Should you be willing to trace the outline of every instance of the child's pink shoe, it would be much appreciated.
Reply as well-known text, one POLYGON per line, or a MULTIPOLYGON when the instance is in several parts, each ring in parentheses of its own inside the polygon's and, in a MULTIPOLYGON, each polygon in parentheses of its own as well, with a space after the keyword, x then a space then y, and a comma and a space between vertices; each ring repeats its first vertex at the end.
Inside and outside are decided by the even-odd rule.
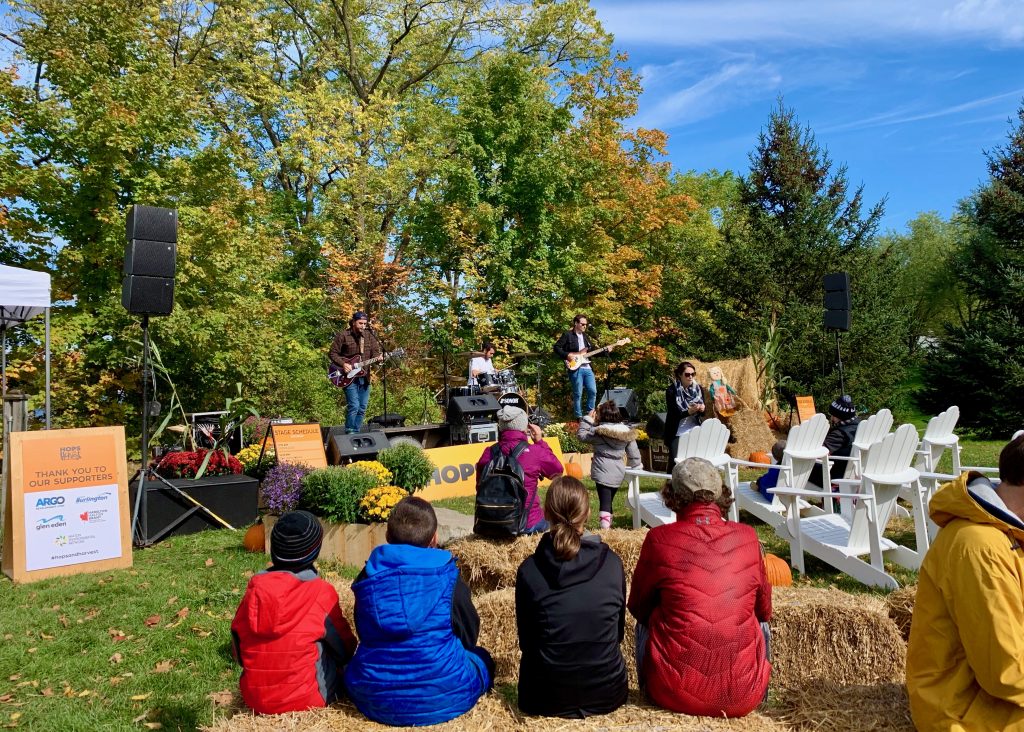
POLYGON ((607 512, 600 512, 599 516, 601 529, 607 529, 611 528, 612 522, 612 514, 607 512))

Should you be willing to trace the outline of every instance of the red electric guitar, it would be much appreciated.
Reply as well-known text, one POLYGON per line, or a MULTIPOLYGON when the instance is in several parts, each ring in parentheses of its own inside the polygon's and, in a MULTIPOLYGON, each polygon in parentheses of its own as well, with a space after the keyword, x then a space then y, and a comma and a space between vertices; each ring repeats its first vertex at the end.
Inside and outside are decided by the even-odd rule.
POLYGON ((332 363, 328 367, 328 378, 336 387, 345 388, 358 378, 367 374, 369 366, 389 358, 402 358, 405 354, 404 348, 400 348, 366 360, 360 360, 361 356, 357 355, 344 359, 351 368, 347 373, 340 367, 332 363))

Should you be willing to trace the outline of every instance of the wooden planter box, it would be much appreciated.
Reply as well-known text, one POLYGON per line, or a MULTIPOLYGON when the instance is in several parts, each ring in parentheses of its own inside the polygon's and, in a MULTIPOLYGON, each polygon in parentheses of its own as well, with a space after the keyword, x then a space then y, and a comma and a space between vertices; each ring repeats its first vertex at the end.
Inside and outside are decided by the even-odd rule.
MULTIPOLYGON (((186 479, 176 479, 167 481, 236 528, 240 528, 252 523, 258 518, 259 483, 256 479, 242 474, 205 477, 198 480, 186 479)), ((145 481, 146 491, 146 515, 149 536, 155 536, 178 518, 194 507, 192 502, 169 489, 157 480, 145 481)), ((203 511, 196 511, 166 534, 166 536, 190 534, 209 529, 222 529, 222 525, 203 511)), ((130 500, 129 511, 134 512, 138 480, 129 485, 130 500)))
MULTIPOLYGON (((318 519, 323 527, 324 537, 319 560, 329 560, 352 566, 362 567, 375 547, 386 543, 386 523, 360 524, 342 524, 327 522, 322 519, 318 519)), ((278 517, 266 514, 263 519, 266 526, 265 552, 270 555, 272 528, 278 517)))

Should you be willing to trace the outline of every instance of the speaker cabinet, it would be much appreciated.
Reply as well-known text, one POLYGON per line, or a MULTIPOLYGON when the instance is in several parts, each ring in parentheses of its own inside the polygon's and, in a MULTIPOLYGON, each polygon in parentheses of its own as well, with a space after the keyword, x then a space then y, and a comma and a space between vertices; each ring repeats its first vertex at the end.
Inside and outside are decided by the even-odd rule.
POLYGON ((129 242, 134 239, 140 240, 166 242, 177 242, 178 216, 178 211, 173 209, 140 205, 136 204, 129 209, 126 221, 126 238, 129 242))
POLYGON ((602 396, 599 403, 603 403, 607 401, 613 401, 619 408, 620 414, 622 418, 631 422, 636 421, 639 404, 634 390, 627 388, 615 388, 610 390, 606 390, 602 396))
POLYGON ((128 274, 124 277, 122 285, 122 305, 129 313, 145 315, 169 315, 173 308, 174 282, 173 278, 140 276, 128 274))
POLYGON ((825 308, 824 319, 824 328, 839 331, 849 331, 851 320, 850 313, 851 309, 850 286, 849 274, 845 272, 827 274, 823 279, 823 285, 824 293, 823 304, 825 308))
POLYGON ((662 440, 667 420, 667 412, 653 414, 649 419, 646 425, 645 429, 650 439, 662 440))
POLYGON ((473 418, 488 417, 493 421, 500 406, 495 396, 488 394, 467 396, 454 396, 450 398, 447 410, 447 420, 449 424, 459 424, 473 418))
POLYGON ((332 433, 329 438, 328 445, 328 460, 330 464, 335 465, 343 464, 354 458, 371 458, 390 445, 388 438, 383 432, 375 431, 363 433, 347 434, 332 433))
POLYGON ((124 264, 124 274, 154 277, 173 278, 175 274, 176 258, 176 243, 134 239, 128 241, 125 251, 124 264))

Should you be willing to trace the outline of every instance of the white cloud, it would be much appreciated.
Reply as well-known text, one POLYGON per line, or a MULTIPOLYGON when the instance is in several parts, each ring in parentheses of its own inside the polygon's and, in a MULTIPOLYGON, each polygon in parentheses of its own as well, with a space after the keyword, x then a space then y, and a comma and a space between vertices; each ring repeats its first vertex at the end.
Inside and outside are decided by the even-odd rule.
POLYGON ((691 47, 730 43, 774 43, 790 46, 816 46, 868 41, 978 39, 1013 45, 1024 45, 1024 0, 818 0, 722 0, 716 3, 705 0, 687 0, 632 2, 625 0, 595 0, 597 14, 607 29, 615 34, 617 43, 630 45, 642 43, 673 47, 691 47))

